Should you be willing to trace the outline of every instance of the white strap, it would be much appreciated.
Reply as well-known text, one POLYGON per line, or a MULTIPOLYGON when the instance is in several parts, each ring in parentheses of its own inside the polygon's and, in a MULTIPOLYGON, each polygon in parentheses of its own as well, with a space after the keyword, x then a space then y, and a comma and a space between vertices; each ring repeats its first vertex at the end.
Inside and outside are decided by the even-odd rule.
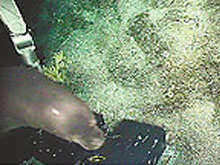
POLYGON ((24 34, 27 30, 27 29, 26 25, 18 8, 14 1, 15 0, 0 0, 0 13, 2 21, 6 24, 11 32, 16 35, 20 34, 24 34))
POLYGON ((4 23, 9 29, 11 33, 10 35, 15 47, 16 51, 23 56, 24 60, 27 65, 31 65, 33 67, 38 67, 39 70, 40 68, 39 61, 34 51, 36 48, 32 37, 27 29, 26 23, 25 23, 21 14, 14 0, 0 0, 0 17, 4 23))

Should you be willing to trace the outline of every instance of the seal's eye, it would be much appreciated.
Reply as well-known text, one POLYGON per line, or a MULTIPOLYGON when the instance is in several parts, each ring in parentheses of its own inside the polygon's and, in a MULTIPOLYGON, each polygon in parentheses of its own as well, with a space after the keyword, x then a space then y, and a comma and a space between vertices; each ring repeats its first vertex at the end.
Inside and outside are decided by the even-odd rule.
POLYGON ((87 159, 91 162, 95 162, 93 163, 98 162, 99 162, 107 159, 106 158, 106 157, 102 155, 94 155, 96 156, 92 156, 87 159))

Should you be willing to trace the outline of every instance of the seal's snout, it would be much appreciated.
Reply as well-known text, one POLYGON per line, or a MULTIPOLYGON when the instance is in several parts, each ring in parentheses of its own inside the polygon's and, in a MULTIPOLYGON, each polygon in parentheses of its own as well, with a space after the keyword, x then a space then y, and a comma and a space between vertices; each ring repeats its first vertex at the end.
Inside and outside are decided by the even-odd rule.
POLYGON ((85 131, 87 132, 82 132, 76 135, 76 134, 72 136, 71 137, 71 141, 79 144, 84 148, 88 150, 96 150, 101 147, 104 143, 105 142, 104 133, 97 127, 92 127, 94 128, 89 128, 85 131))
POLYGON ((73 141, 79 143, 81 146, 87 150, 96 150, 100 148, 104 143, 104 138, 101 138, 93 139, 89 141, 88 140, 88 139, 85 140, 84 138, 80 138, 76 140, 73 141))
POLYGON ((89 150, 95 150, 99 148, 103 145, 105 141, 104 134, 98 127, 95 128, 96 130, 97 131, 93 131, 97 133, 96 136, 95 136, 92 138, 90 147, 91 149, 89 150))
POLYGON ((95 150, 101 147, 104 143, 104 138, 102 139, 93 139, 92 144, 91 142, 90 150, 95 150))
MULTIPOLYGON (((92 128, 94 129, 89 129, 92 131, 91 136, 92 134, 90 147, 91 149, 89 150, 95 150, 101 147, 105 141, 104 134, 105 133, 96 126, 94 127, 92 128)), ((90 142, 89 140, 88 142, 90 142)))

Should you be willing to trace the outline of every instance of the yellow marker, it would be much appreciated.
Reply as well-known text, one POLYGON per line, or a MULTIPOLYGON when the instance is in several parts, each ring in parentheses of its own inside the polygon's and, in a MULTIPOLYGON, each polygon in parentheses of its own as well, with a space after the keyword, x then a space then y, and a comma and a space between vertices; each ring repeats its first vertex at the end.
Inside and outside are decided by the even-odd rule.
POLYGON ((105 158, 107 157, 100 155, 97 155, 93 156, 87 159, 91 162, 99 162, 107 159, 105 158))

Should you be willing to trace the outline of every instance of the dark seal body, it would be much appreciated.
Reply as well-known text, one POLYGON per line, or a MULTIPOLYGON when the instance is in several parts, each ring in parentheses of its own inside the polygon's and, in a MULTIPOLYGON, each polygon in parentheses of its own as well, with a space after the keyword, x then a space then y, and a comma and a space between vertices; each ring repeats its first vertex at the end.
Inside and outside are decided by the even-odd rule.
POLYGON ((78 143, 83 147, 87 149, 92 150, 99 148, 104 142, 103 132, 96 126, 96 121, 94 116, 85 102, 84 102, 61 85, 47 78, 36 70, 31 68, 27 68, 23 66, 16 67, 0 68, 0 112, 1 116, 0 119, 1 131, 7 131, 11 129, 24 126, 28 126, 36 128, 40 128, 66 140, 78 143))

